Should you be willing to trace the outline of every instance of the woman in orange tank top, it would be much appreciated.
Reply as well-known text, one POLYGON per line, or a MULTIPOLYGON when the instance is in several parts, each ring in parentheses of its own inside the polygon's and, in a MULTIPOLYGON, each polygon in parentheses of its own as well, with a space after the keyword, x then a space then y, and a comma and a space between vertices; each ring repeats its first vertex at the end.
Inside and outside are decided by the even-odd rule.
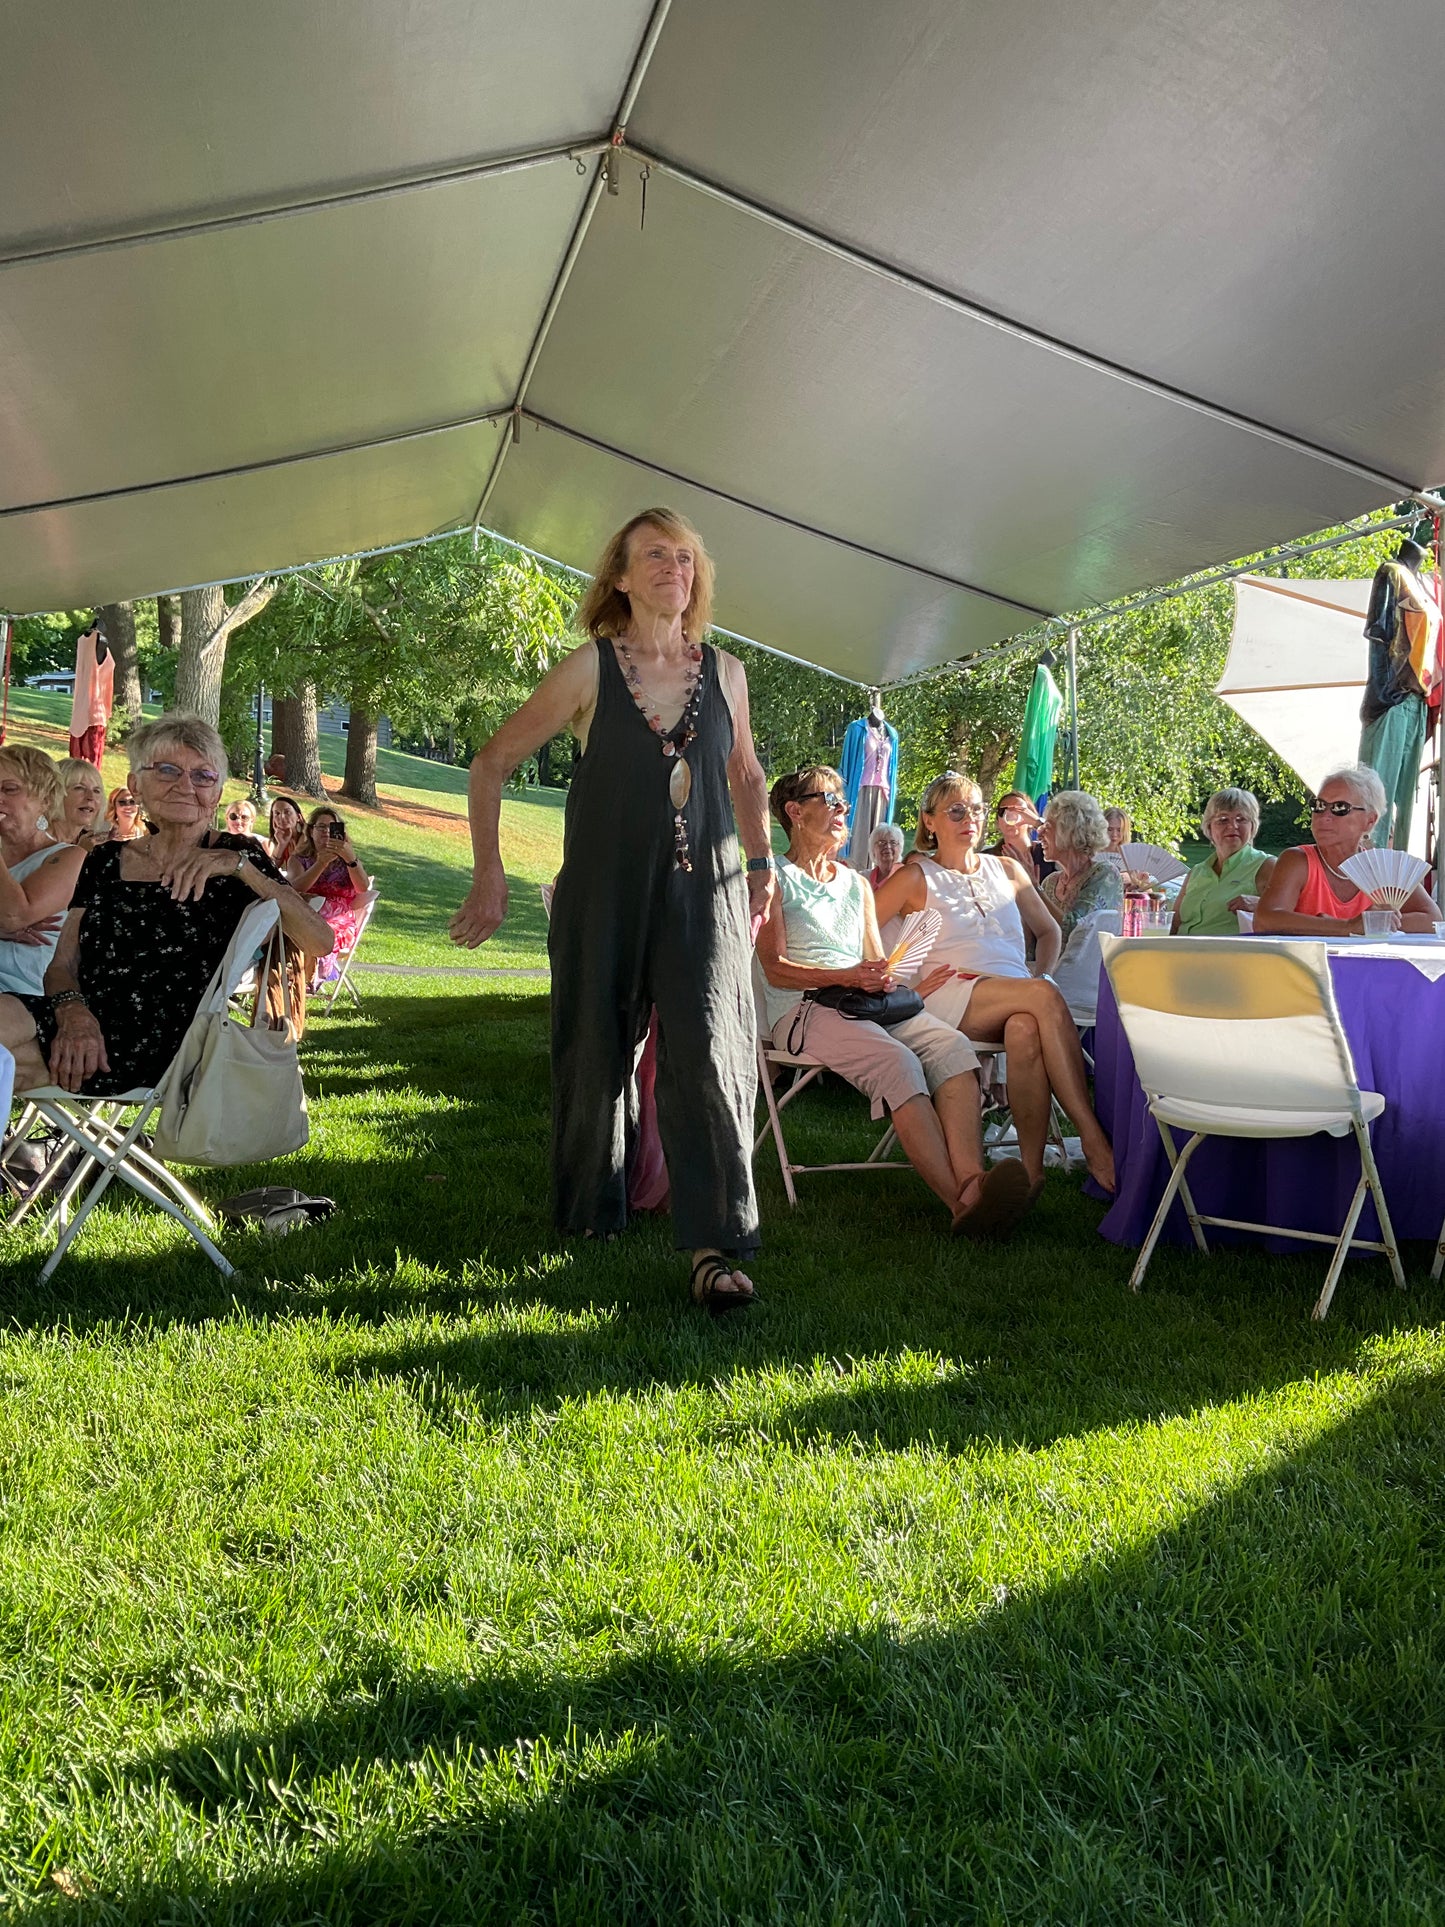
MULTIPOLYGON (((1385 808, 1385 795, 1378 775, 1367 767, 1357 766, 1331 772, 1310 804, 1313 843, 1283 852, 1256 909, 1254 927, 1257 933, 1275 935, 1342 935, 1363 933, 1363 914, 1372 907, 1369 898, 1358 890, 1340 866, 1369 843, 1370 834, 1385 808)), ((1438 913, 1430 896, 1418 887, 1402 909, 1400 928, 1429 932, 1438 913)))

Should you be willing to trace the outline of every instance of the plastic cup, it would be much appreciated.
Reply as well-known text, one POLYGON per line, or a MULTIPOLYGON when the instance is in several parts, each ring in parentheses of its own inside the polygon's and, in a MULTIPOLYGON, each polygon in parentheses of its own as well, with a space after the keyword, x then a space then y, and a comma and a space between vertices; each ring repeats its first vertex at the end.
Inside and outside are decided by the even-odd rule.
POLYGON ((1445 941, 1445 921, 1438 921, 1433 924, 1433 933, 1436 940, 1445 941))
POLYGON ((1381 936, 1391 934, 1398 926, 1397 913, 1388 909, 1372 909, 1364 912, 1362 918, 1364 934, 1368 936, 1381 936))

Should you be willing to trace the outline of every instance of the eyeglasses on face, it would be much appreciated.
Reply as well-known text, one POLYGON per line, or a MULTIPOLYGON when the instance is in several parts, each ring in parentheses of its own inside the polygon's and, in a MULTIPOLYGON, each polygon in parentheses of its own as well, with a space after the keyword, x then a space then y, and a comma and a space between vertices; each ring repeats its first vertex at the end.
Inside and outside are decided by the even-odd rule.
POLYGON ((130 809, 138 807, 136 799, 129 795, 122 795, 115 799, 114 808, 119 809, 130 809))
POLYGON ((251 814, 247 809, 240 807, 233 807, 226 812, 228 822, 244 820, 251 814))
POLYGON ((798 802, 821 799, 830 810, 841 807, 846 807, 846 797, 838 792, 830 789, 810 792, 805 793, 794 800, 798 802))
POLYGON ((174 787, 182 783, 189 783, 194 789, 208 789, 218 786, 222 779, 220 773, 210 768, 187 770, 171 762, 155 762, 141 767, 141 773, 153 773, 166 785, 174 787))
POLYGON ((1328 801, 1317 797, 1312 800, 1309 807, 1311 815, 1330 814, 1338 818, 1342 818, 1352 813, 1368 813, 1365 806, 1353 804, 1343 799, 1328 801))
POLYGON ((955 823, 962 822, 966 817, 981 818, 986 815, 986 806, 981 802, 959 803, 950 806, 939 812, 955 823))

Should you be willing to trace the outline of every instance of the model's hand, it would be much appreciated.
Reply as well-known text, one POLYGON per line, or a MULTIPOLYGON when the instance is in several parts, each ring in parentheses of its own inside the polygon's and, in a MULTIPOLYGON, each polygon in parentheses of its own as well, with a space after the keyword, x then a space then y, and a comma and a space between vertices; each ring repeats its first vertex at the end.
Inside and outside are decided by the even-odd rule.
POLYGON ((83 1004, 72 1003, 62 1007, 57 1019, 57 1033, 50 1052, 49 1069, 56 1084, 69 1091, 79 1091, 86 1079, 98 1071, 110 1068, 100 1027, 93 1013, 83 1004))
POLYGON ((499 866, 486 876, 476 879, 463 904, 450 920, 449 930, 452 941, 462 947, 475 948, 490 938, 505 918, 508 905, 508 888, 505 874, 499 866))
POLYGON ((750 921, 755 930, 767 921, 776 892, 775 874, 772 870, 747 872, 747 879, 750 921))

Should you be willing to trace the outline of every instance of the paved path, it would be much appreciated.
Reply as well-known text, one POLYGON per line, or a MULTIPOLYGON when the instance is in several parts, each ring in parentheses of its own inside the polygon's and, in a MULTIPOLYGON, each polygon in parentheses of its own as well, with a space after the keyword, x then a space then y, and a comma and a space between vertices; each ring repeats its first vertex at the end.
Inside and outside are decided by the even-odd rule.
POLYGON ((355 972, 368 972, 390 975, 436 977, 469 976, 496 977, 512 977, 548 979, 551 971, 547 968, 496 966, 413 966, 366 962, 358 960, 352 967, 355 972))

